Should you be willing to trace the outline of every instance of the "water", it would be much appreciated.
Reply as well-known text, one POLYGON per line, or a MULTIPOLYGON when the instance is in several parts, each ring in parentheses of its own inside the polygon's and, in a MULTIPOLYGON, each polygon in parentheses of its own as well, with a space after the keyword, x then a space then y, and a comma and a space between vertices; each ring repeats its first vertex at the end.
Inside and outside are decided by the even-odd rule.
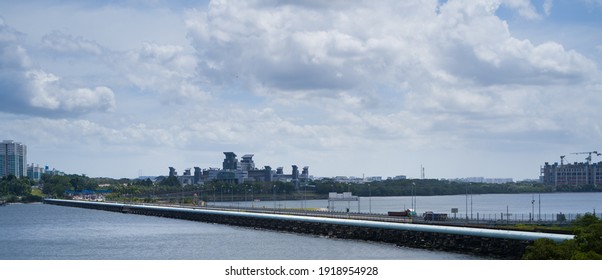
MULTIPOLYGON (((157 259, 162 260, 178 259, 183 260, 250 260, 282 260, 295 259, 308 260, 363 259, 386 260, 476 259, 474 256, 401 247, 389 244, 351 240, 344 240, 305 235, 189 221, 41 204, 15 204, 0 208, 0 259, 41 259, 77 260, 81 259, 116 260, 128 259, 147 260, 157 259)), ((556 213, 584 213, 602 209, 602 193, 554 193, 541 195, 541 205, 538 195, 524 194, 493 194, 472 196, 472 212, 474 216, 499 215, 507 210, 515 216, 528 215, 533 211, 538 216, 540 204, 542 215, 552 216, 556 213)), ((462 195, 445 196, 416 197, 416 210, 420 213, 428 210, 450 214, 451 208, 459 208, 458 218, 470 213, 470 195, 466 206, 466 196, 462 195)), ((400 210, 412 207, 411 197, 361 197, 359 208, 363 212, 384 213, 391 210, 400 210)), ((326 200, 305 201, 274 201, 246 202, 247 206, 263 207, 312 208, 324 208, 329 204, 326 200)), ((337 202, 334 209, 344 211, 348 207, 355 212, 358 208, 358 202, 337 202)), ((244 206, 244 202, 224 202, 225 205, 244 206)))
POLYGON ((279 232, 156 217, 126 214, 96 210, 40 204, 16 204, 0 208, 0 259, 9 260, 80 260, 84 259, 103 260, 122 260, 126 259, 147 260, 157 259, 162 260, 234 260, 277 260, 298 259, 302 260, 339 259, 372 259, 376 260, 393 259, 401 260, 408 259, 426 260, 437 259, 477 259, 473 256, 400 247, 394 245, 363 241, 334 239, 314 236, 279 232))
MULTIPOLYGON (((492 194, 470 195, 426 196, 416 197, 414 207, 417 213, 422 213, 426 211, 432 211, 440 213, 448 213, 449 217, 455 216, 451 213, 451 208, 458 208, 457 218, 469 216, 476 220, 478 214, 481 219, 499 219, 501 214, 511 214, 511 219, 528 220, 531 213, 537 220, 540 216, 542 220, 551 220, 556 219, 556 214, 563 213, 567 214, 567 218, 586 213, 595 213, 599 218, 602 211, 602 193, 546 193, 542 194, 492 194)), ((335 211, 345 211, 348 207, 352 212, 373 213, 385 214, 389 211, 401 211, 412 207, 412 197, 408 196, 400 197, 361 197, 359 202, 335 202, 331 204, 335 211)), ((289 201, 229 202, 224 202, 220 205, 239 207, 260 207, 293 208, 325 208, 329 205, 327 200, 289 201)))

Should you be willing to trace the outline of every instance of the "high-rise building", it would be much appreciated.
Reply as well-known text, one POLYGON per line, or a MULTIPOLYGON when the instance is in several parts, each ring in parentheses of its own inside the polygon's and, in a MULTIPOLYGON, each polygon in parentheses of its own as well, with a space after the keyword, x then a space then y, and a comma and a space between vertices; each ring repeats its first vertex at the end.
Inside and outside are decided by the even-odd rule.
POLYGON ((26 145, 16 142, 12 140, 5 140, 0 143, 0 177, 8 176, 9 175, 13 175, 18 178, 27 176, 27 149, 26 145))
POLYGON ((223 170, 237 170, 238 168, 238 161, 236 158, 236 154, 232 152, 224 152, 225 158, 223 162, 223 170))
POLYGON ((247 154, 243 156, 241 161, 240 163, 242 170, 246 171, 250 171, 255 169, 255 165, 253 159, 251 158, 255 155, 251 154, 247 154))
POLYGON ((596 186, 602 183, 602 162, 595 163, 583 162, 571 164, 564 164, 561 162, 560 166, 556 161, 553 165, 546 162, 541 169, 540 181, 546 185, 561 186, 575 186, 592 185, 596 186))
POLYGON ((27 177, 35 181, 39 181, 41 178, 42 174, 44 174, 44 168, 39 166, 40 165, 29 164, 27 168, 27 177))

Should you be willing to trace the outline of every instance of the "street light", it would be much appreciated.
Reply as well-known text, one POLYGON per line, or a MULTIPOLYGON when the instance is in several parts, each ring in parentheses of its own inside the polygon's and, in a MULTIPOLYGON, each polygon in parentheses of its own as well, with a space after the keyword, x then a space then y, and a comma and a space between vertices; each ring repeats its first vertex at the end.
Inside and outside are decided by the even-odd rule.
POLYGON ((532 194, 532 201, 531 199, 532 207, 531 218, 531 222, 535 221, 534 220, 534 204, 535 200, 534 198, 534 194, 532 194))
MULTIPOLYGON (((306 210, 306 186, 304 183, 303 188, 303 200, 300 202, 302 202, 301 207, 303 209, 301 209, 305 214, 306 210)), ((300 184, 299 183, 298 180, 295 184, 296 185, 300 184)), ((296 187, 295 187, 296 189, 298 188, 296 187)), ((300 191, 300 188, 299 189, 300 191)))
POLYGON ((465 210, 466 220, 468 223, 468 217, 469 219, 468 212, 468 186, 466 186, 465 189, 465 210))
POLYGON ((286 203, 287 197, 286 193, 286 189, 283 189, 284 199, 284 209, 285 209, 287 208, 286 203))
POLYGON ((412 182, 411 195, 411 206, 413 211, 416 212, 416 206, 415 189, 415 182, 412 182))
POLYGON ((370 183, 368 183, 369 193, 369 211, 370 215, 372 213, 371 206, 371 188, 370 183))

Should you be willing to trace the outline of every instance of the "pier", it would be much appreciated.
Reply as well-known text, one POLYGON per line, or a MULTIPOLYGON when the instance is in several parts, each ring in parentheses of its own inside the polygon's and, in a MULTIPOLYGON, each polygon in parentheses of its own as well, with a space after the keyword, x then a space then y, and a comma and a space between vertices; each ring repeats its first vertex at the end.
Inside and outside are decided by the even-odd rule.
POLYGON ((467 227, 409 223, 398 220, 384 221, 375 221, 360 217, 342 216, 329 217, 321 216, 312 216, 301 213, 291 213, 271 211, 232 209, 224 209, 201 207, 184 207, 130 204, 66 200, 52 199, 46 199, 43 203, 55 205, 76 207, 117 212, 129 214, 136 214, 189 220, 246 227, 324 236, 336 238, 364 240, 389 243, 409 247, 472 254, 499 259, 519 259, 527 248, 535 239, 546 238, 559 242, 574 238, 573 235, 467 227))

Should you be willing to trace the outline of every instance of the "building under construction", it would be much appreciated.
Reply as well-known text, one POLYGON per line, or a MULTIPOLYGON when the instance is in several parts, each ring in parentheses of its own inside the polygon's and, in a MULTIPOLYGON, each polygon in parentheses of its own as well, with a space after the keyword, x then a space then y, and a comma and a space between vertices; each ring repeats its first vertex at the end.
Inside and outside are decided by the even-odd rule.
POLYGON ((598 156, 602 155, 596 151, 591 152, 587 152, 571 153, 574 154, 589 154, 586 158, 586 162, 582 162, 566 163, 564 162, 565 156, 561 156, 561 161, 559 165, 557 161, 553 164, 545 163, 541 170, 540 180, 546 185, 561 186, 577 186, 594 185, 594 186, 602 184, 602 162, 592 163, 592 155, 598 156))

